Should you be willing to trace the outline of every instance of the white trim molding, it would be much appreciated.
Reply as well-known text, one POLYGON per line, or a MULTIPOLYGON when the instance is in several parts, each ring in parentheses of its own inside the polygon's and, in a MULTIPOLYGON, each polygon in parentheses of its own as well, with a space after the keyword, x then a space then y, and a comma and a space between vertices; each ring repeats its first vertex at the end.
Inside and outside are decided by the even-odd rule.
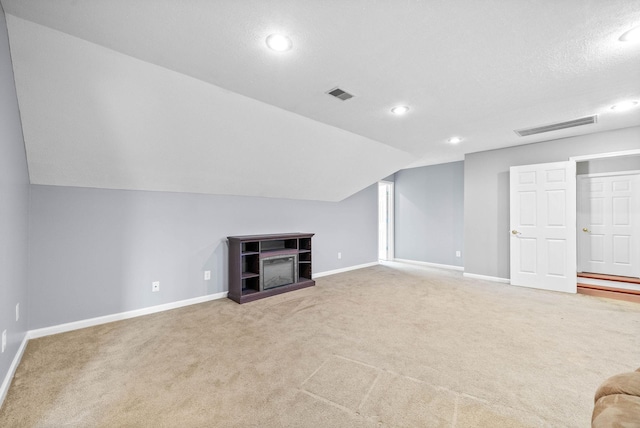
POLYGON ((606 177, 626 175, 635 175, 640 174, 640 170, 632 170, 628 171, 618 171, 614 172, 594 173, 576 175, 578 179, 589 178, 606 177))
POLYGON ((336 274, 369 267, 375 266, 379 264, 379 262, 375 262, 367 263, 333 270, 316 273, 312 275, 312 279, 314 279, 322 277, 336 274))
POLYGON ((464 272, 463 275, 465 277, 476 279, 484 280, 502 283, 510 284, 510 279, 483 275, 468 273, 464 272))
POLYGON ((402 259, 396 258, 392 260, 395 262, 415 265, 427 267, 438 268, 459 271, 464 271, 464 267, 460 266, 451 265, 434 263, 428 262, 411 260, 407 259, 402 259))
POLYGON ((577 162, 589 160, 605 158, 626 156, 639 155, 640 153, 640 149, 634 149, 632 150, 628 150, 624 151, 603 153, 598 154, 575 156, 569 158, 569 159, 577 162))
POLYGON ((125 312, 118 313, 89 319, 81 320, 63 324, 28 331, 30 339, 42 337, 89 327, 116 321, 152 314, 195 304, 226 298, 228 291, 214 294, 153 306, 125 312))
POLYGON ((26 332, 25 335, 11 364, 8 371, 5 376, 0 387, 0 408, 1 408, 7 395, 10 386, 18 366, 21 360, 25 350, 30 337, 28 332, 26 332))
MULTIPOLYGON (((380 191, 380 185, 387 186, 388 191, 387 200, 388 209, 387 224, 386 230, 387 230, 387 260, 392 261, 395 256, 395 181, 390 181, 382 180, 378 182, 378 191, 380 191)), ((378 217, 378 223, 380 220, 378 217)), ((380 237, 378 237, 379 242, 380 237)))

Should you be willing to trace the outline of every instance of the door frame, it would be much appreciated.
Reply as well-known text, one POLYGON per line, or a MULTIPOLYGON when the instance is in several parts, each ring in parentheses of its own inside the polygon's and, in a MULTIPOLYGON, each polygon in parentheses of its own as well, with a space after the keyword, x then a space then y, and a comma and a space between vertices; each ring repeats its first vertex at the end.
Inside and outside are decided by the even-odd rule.
POLYGON ((631 150, 622 151, 614 152, 610 152, 597 154, 576 156, 569 157, 568 160, 572 160, 576 162, 580 162, 590 160, 600 159, 614 157, 623 157, 627 156, 640 155, 640 149, 635 149, 631 150))
MULTIPOLYGON (((640 155, 640 149, 633 149, 631 150, 620 151, 614 152, 609 152, 597 154, 576 156, 569 157, 569 161, 570 160, 577 162, 581 162, 591 160, 602 159, 616 157, 622 157, 640 155)), ((576 267, 580 267, 579 265, 580 261, 578 255, 579 250, 578 245, 577 232, 576 235, 575 245, 576 249, 576 267)), ((602 175, 613 175, 616 173, 604 173, 602 175)), ((594 176, 600 174, 588 174, 585 176, 594 176)), ((577 195, 577 176, 576 178, 576 197, 577 195)), ((576 212, 576 220, 578 216, 578 212, 576 212)), ((576 209, 578 209, 578 205, 576 203, 576 209)), ((620 172, 621 175, 625 172, 620 172)))
MULTIPOLYGON (((391 181, 382 180, 378 182, 378 192, 380 192, 381 185, 386 186, 389 192, 387 200, 387 250, 386 259, 379 259, 382 260, 394 260, 395 256, 394 244, 395 240, 394 231, 395 227, 394 210, 395 204, 394 187, 395 183, 391 181)), ((380 240, 380 236, 378 236, 378 249, 379 251, 380 240)), ((378 218, 378 222, 380 222, 380 218, 378 218)), ((378 195, 378 201, 379 199, 379 193, 378 195)))

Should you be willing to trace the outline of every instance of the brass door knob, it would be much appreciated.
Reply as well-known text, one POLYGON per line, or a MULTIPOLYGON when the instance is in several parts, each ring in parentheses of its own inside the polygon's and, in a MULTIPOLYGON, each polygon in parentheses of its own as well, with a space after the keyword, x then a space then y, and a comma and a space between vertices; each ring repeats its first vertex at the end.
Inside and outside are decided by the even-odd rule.
POLYGON ((589 231, 586 227, 581 230, 584 232, 589 232, 589 231))
POLYGON ((519 232, 517 230, 513 230, 510 232, 514 235, 517 235, 519 232))

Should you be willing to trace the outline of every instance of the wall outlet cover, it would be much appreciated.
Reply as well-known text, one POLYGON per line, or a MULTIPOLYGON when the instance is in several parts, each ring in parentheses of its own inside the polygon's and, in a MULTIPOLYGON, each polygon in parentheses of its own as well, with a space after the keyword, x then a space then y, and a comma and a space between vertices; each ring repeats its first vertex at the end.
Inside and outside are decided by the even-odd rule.
POLYGON ((159 291, 160 283, 159 281, 155 281, 153 282, 152 283, 152 292, 155 292, 159 291))
POLYGON ((456 257, 461 257, 461 251, 456 251, 456 257))
POLYGON ((211 278, 211 271, 207 270, 208 271, 204 271, 204 280, 210 280, 211 278))
POLYGON ((338 252, 338 259, 341 259, 341 252, 338 252))
POLYGON ((2 337, 1 352, 4 353, 6 348, 7 342, 7 331, 5 328, 2 333, 2 337))
POLYGON ((19 303, 17 303, 16 306, 16 323, 19 319, 19 303))

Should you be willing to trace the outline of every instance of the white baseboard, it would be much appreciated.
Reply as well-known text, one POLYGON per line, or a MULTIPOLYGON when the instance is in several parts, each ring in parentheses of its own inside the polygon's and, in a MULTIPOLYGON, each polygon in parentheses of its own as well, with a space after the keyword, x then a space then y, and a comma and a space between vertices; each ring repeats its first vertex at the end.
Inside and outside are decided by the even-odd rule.
POLYGON ((62 324, 54 326, 31 330, 28 333, 30 339, 66 332, 107 323, 132 318, 169 310, 200 303, 225 298, 227 297, 227 292, 212 294, 150 307, 119 313, 88 319, 62 324))
POLYGON ((490 276, 481 275, 468 273, 464 272, 463 275, 465 277, 484 280, 502 283, 510 284, 510 279, 490 276))
POLYGON ((392 261, 396 262, 416 265, 421 266, 439 268, 460 271, 464 271, 464 267, 460 266, 441 264, 434 263, 428 262, 403 259, 396 258, 392 261))
POLYGON ((380 263, 376 261, 376 262, 367 263, 334 270, 321 272, 312 275, 313 279, 336 274, 350 271, 369 267, 378 265, 380 263))
POLYGON ((18 350, 7 372, 0 388, 0 409, 4 401, 8 392, 12 380, 14 376, 18 366, 21 360, 29 340, 29 332, 26 332, 24 337, 18 350))

